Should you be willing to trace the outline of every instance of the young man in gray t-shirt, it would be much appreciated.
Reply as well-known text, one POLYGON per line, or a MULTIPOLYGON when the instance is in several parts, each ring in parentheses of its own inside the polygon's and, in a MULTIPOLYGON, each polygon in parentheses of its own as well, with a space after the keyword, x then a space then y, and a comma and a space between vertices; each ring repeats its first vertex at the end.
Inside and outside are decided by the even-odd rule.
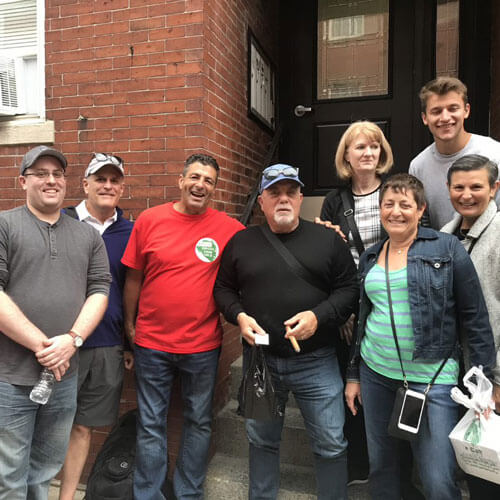
MULTIPOLYGON (((410 164, 409 173, 417 177, 424 185, 427 203, 427 210, 431 227, 438 230, 456 214, 449 199, 449 194, 446 183, 447 172, 452 163, 463 156, 469 154, 480 154, 488 158, 496 163, 500 163, 500 143, 489 137, 468 133, 464 127, 464 122, 469 117, 470 111, 467 94, 467 88, 460 80, 450 77, 440 77, 427 83, 421 90, 419 95, 422 107, 422 120, 434 137, 434 142, 413 159, 410 164)), ((497 193, 497 205, 500 201, 500 197, 497 193)))

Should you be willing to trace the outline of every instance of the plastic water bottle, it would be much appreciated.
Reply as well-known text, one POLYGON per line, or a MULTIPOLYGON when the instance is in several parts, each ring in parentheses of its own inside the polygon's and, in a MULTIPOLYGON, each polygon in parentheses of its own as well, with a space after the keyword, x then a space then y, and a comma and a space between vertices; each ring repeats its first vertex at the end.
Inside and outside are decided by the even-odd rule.
POLYGON ((30 394, 30 399, 34 402, 42 405, 46 404, 51 394, 55 380, 55 377, 52 371, 51 372, 48 368, 44 368, 41 373, 39 380, 33 388, 30 394))

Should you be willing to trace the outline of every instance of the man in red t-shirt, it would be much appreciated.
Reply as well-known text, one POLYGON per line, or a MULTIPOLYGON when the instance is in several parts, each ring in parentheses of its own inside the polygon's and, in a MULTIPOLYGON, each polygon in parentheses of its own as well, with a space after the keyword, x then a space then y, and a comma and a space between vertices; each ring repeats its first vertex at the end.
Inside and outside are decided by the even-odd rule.
POLYGON ((219 170, 216 160, 208 155, 196 154, 189 157, 179 178, 180 200, 148 209, 138 217, 122 260, 128 268, 124 292, 125 330, 135 347, 135 357, 138 411, 136 466, 134 474, 134 499, 139 500, 163 498, 161 489, 167 470, 167 449, 166 422, 172 385, 177 372, 180 376, 184 413, 183 431, 173 483, 176 498, 203 498, 203 484, 210 441, 212 401, 222 337, 220 319, 212 293, 222 251, 230 238, 245 226, 225 214, 207 207, 215 189, 219 170))

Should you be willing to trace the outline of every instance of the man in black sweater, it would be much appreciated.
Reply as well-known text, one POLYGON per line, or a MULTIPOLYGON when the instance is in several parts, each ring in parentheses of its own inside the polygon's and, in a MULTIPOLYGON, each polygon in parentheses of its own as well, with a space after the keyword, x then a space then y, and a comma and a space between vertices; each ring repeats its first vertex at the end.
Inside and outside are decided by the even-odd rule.
MULTIPOLYGON (((259 203, 268 224, 249 228, 235 235, 225 248, 214 290, 216 302, 228 321, 239 325, 243 339, 244 367, 248 366, 251 348, 257 336, 269 334, 269 347, 265 348, 266 359, 281 408, 284 412, 289 390, 293 393, 301 411, 314 453, 317 479, 318 499, 347 499, 346 441, 343 435, 344 414, 343 387, 334 346, 340 327, 355 309, 359 293, 355 266, 348 247, 334 230, 298 218, 303 197, 298 170, 288 165, 278 164, 266 168, 263 173, 259 203), (293 270, 276 249, 281 245, 298 261, 293 270), (291 339, 299 341, 300 353, 293 349, 291 339)), ((246 426, 250 445, 249 496, 251 500, 276 498, 279 487, 279 450, 283 417, 272 420, 247 419, 246 426)))

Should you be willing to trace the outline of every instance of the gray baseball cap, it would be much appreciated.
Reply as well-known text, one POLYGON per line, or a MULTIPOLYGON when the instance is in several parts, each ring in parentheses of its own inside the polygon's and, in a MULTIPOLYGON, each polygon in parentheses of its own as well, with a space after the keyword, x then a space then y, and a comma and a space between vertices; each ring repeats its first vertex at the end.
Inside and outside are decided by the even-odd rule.
POLYGON ((24 156, 20 168, 20 175, 24 175, 25 170, 33 166, 33 165, 40 157, 45 156, 51 156, 55 158, 60 162, 64 171, 67 167, 67 160, 63 154, 59 151, 55 149, 42 145, 30 149, 24 156))

